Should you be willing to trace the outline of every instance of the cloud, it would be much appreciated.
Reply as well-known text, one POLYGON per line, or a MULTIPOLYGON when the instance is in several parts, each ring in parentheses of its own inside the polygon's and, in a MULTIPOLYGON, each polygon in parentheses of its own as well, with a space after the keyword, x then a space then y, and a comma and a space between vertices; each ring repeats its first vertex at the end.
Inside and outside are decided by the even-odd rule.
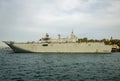
POLYGON ((62 36, 67 35, 72 31, 73 28, 77 35, 77 36, 81 37, 81 36, 101 38, 109 37, 110 35, 115 37, 120 38, 119 32, 120 30, 119 25, 120 27, 120 4, 119 6, 120 2, 119 0, 59 0, 21 0, 23 1, 15 0, 9 0, 11 1, 5 0, 1 0, 0 3, 0 40, 8 39, 21 40, 25 40, 25 39, 26 37, 30 37, 29 39, 27 38, 26 40, 32 40, 32 38, 30 36, 33 36, 33 40, 36 38, 40 36, 37 35, 45 34, 47 32, 53 35, 56 34, 56 35, 59 33, 66 33, 62 36), (90 35, 90 34, 94 34, 95 36, 90 35), (25 37, 24 38, 24 39, 21 38, 25 37))

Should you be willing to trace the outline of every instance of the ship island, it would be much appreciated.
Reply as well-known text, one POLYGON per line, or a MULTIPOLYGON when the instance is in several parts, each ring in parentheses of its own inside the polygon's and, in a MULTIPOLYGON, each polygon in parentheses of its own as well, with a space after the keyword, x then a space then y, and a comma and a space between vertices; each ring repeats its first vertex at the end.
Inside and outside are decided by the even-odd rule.
POLYGON ((70 36, 65 38, 61 38, 61 36, 62 35, 58 34, 58 38, 55 39, 51 38, 50 37, 48 33, 46 33, 45 37, 42 38, 38 41, 40 42, 22 42, 6 41, 2 41, 6 44, 16 53, 69 53, 67 54, 74 53, 72 54, 76 53, 80 54, 82 53, 86 54, 91 53, 97 54, 98 53, 106 54, 111 53, 112 47, 111 45, 105 45, 104 42, 78 42, 78 38, 74 35, 73 31, 72 31, 70 36))

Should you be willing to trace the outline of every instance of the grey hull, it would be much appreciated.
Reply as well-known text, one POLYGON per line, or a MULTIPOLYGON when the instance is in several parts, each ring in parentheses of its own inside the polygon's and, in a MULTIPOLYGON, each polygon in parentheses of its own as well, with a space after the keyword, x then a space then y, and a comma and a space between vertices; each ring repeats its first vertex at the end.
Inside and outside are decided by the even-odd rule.
POLYGON ((2 41, 9 46, 15 53, 33 53, 31 51, 25 50, 15 46, 14 45, 10 40, 10 42, 6 41, 2 41))
POLYGON ((9 41, 2 41, 5 43, 15 52, 18 53, 65 53, 70 54, 74 53, 79 54, 91 54, 89 53, 94 54, 92 53, 97 54, 95 53, 100 54, 104 54, 111 53, 111 47, 109 46, 104 45, 100 43, 87 43, 89 44, 83 43, 78 44, 80 43, 72 43, 56 44, 50 44, 47 46, 42 46, 42 44, 38 43, 29 43, 31 44, 25 43, 16 43, 9 41))

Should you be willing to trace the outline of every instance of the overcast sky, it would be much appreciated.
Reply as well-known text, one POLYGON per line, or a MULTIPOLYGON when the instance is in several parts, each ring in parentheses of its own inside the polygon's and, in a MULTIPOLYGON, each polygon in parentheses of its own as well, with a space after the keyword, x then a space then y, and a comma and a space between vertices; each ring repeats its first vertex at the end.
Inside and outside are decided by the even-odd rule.
MULTIPOLYGON (((4 40, 23 41, 38 41, 39 39, 40 38, 44 36, 44 34, 49 33, 51 37, 55 38, 59 34, 61 34, 61 37, 65 37, 70 35, 68 34, 71 34, 71 31, 74 30, 74 32, 78 38, 88 37, 89 38, 97 39, 110 38, 111 36, 114 38, 120 39, 120 0, 0 0, 0 41, 4 40)), ((1 42, 0 42, 1 45, 3 43, 1 42)))

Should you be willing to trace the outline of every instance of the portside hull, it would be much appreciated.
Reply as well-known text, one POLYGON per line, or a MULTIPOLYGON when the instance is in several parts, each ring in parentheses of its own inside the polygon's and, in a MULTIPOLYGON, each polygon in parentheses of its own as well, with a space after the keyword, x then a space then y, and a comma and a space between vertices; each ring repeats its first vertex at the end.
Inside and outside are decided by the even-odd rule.
POLYGON ((67 54, 74 53, 79 53, 77 54, 81 53, 84 54, 82 53, 86 54, 91 53, 96 53, 94 54, 99 53, 104 53, 102 54, 107 53, 111 53, 111 46, 109 46, 99 43, 65 43, 61 44, 57 43, 58 44, 54 43, 56 44, 52 43, 47 45, 49 46, 43 46, 43 44, 39 43, 16 43, 4 42, 12 49, 13 49, 14 52, 19 53, 69 53, 67 54))

